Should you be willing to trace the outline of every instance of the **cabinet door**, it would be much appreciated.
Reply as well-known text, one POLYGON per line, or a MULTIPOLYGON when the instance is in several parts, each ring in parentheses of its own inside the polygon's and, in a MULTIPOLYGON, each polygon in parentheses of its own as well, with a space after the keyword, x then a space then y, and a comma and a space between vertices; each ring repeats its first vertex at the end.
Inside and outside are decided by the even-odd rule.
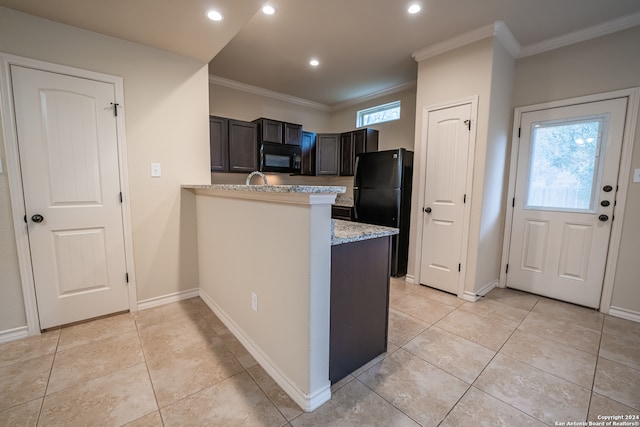
POLYGON ((340 134, 318 134, 316 138, 316 175, 338 175, 339 167, 340 134))
POLYGON ((288 123, 284 123, 284 143, 288 145, 293 145, 300 146, 302 142, 302 125, 288 123))
POLYGON ((229 172, 250 172, 258 170, 258 159, 257 124, 235 120, 229 120, 229 172))
POLYGON ((355 152, 355 145, 354 132, 348 132, 340 134, 340 167, 339 174, 342 176, 351 176, 354 174, 355 152))
POLYGON ((316 171, 316 137, 315 133, 309 132, 302 132, 302 137, 301 148, 302 154, 301 175, 315 175, 316 171))
POLYGON ((283 143, 283 122, 264 118, 260 118, 253 121, 253 122, 258 124, 259 128, 260 136, 260 142, 283 143))
POLYGON ((229 170, 228 155, 228 119, 220 117, 210 116, 210 162, 211 172, 226 172, 229 170))

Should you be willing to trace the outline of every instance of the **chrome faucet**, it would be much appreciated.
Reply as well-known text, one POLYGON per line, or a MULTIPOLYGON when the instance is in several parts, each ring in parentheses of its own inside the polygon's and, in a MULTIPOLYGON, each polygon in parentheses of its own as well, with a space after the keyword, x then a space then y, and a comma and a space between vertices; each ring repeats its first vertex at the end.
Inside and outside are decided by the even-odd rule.
POLYGON ((248 176, 246 180, 246 185, 250 185, 252 178, 257 175, 258 176, 262 177, 263 183, 263 185, 268 185, 268 182, 267 178, 262 172, 258 171, 252 171, 248 176))

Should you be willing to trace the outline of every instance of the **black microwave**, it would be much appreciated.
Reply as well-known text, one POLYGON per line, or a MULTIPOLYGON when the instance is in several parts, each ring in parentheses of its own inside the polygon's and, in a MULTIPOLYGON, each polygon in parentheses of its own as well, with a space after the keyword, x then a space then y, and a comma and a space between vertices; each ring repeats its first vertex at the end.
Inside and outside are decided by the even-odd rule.
POLYGON ((259 156, 260 160, 260 171, 265 172, 276 172, 294 174, 301 174, 301 148, 297 146, 274 143, 267 143, 265 142, 261 144, 259 156))

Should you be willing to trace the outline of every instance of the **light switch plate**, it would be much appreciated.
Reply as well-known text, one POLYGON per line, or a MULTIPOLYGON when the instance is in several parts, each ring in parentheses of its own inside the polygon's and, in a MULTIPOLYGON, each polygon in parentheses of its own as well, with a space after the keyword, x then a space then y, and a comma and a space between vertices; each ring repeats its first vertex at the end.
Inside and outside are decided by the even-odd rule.
POLYGON ((161 164, 159 163, 151 163, 151 176, 154 177, 160 177, 161 175, 161 164))
POLYGON ((633 182, 636 183, 640 183, 640 168, 636 168, 635 170, 634 168, 633 182))

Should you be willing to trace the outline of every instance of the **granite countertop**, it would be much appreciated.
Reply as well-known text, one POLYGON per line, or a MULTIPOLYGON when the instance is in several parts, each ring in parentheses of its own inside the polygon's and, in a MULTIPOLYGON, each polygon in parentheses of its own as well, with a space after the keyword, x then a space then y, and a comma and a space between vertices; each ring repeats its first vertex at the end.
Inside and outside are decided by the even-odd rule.
POLYGON ((354 205, 353 197, 350 196, 345 194, 338 194, 336 198, 336 200, 334 204, 335 206, 348 207, 353 207, 354 205))
POLYGON ((395 228, 381 226, 363 223, 340 220, 332 220, 333 226, 332 240, 331 244, 335 245, 365 240, 393 235, 399 234, 399 230, 395 228))
POLYGON ((319 194, 324 193, 337 194, 346 193, 346 186, 320 186, 298 185, 240 185, 216 184, 214 185, 182 185, 183 189, 223 190, 236 191, 263 192, 288 193, 308 193, 319 194))

